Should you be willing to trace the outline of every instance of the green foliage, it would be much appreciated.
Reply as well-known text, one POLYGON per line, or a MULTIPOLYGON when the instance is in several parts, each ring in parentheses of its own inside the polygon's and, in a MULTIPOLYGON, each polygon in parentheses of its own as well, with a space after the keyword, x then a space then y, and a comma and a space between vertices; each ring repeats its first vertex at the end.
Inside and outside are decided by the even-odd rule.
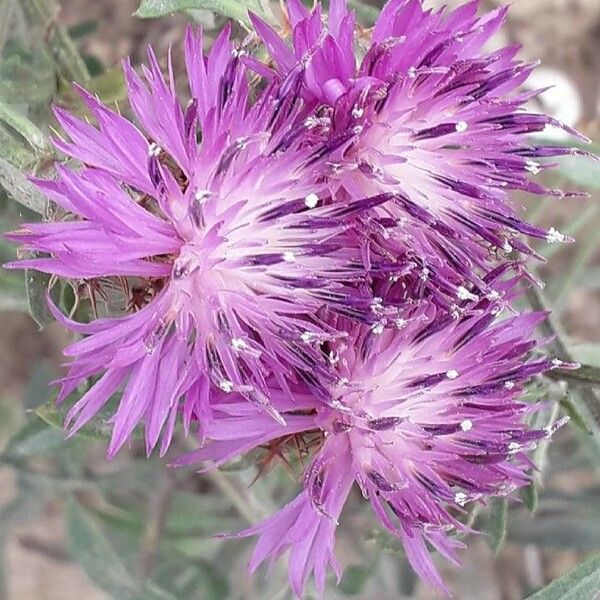
POLYGON ((177 600, 171 594, 159 588, 156 584, 149 582, 137 582, 115 552, 94 519, 81 505, 77 500, 71 499, 68 505, 67 520, 69 541, 72 554, 82 566, 89 577, 103 589, 110 593, 112 597, 124 600, 177 600))
POLYGON ((486 539, 491 549, 497 554, 503 544, 506 537, 508 504, 506 498, 499 497, 491 500, 488 518, 485 530, 487 537, 486 539))
POLYGON ((563 577, 555 581, 544 589, 528 597, 527 600, 597 600, 600 589, 600 553, 590 558, 571 571, 563 577))
POLYGON ((244 24, 249 24, 248 11, 252 11, 267 20, 272 20, 272 13, 267 2, 259 0, 148 0, 142 0, 135 15, 141 18, 155 18, 169 15, 176 12, 202 9, 211 11, 228 18, 236 20, 244 24))
POLYGON ((368 568, 362 565, 349 565, 344 571, 339 587, 339 591, 343 594, 349 596, 357 595, 362 592, 369 577, 371 569, 368 568))

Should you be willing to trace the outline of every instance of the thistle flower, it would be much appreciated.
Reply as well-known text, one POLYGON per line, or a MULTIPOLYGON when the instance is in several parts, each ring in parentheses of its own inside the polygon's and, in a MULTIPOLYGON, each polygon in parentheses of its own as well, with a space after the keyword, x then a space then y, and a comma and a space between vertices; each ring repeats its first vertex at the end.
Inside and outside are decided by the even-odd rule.
MULTIPOLYGON (((299 0, 287 0, 288 16, 292 28, 291 47, 271 28, 254 15, 253 23, 275 62, 271 76, 298 90, 306 102, 305 128, 315 141, 314 159, 327 153, 327 183, 338 201, 343 202, 387 192, 390 200, 362 217, 362 226, 372 239, 372 250, 378 249, 405 267, 401 280, 405 301, 426 297, 448 310, 471 286, 473 294, 487 293, 481 277, 501 258, 508 258, 513 249, 529 255, 535 254, 522 236, 545 239, 550 243, 569 241, 567 236, 552 228, 548 232, 519 219, 507 196, 513 190, 559 197, 573 195, 544 187, 530 178, 553 165, 547 160, 563 154, 586 153, 576 149, 538 145, 529 135, 560 124, 550 117, 525 111, 525 103, 539 92, 524 93, 517 91, 535 66, 516 61, 517 47, 512 46, 488 53, 483 47, 504 23, 506 7, 477 17, 478 1, 469 2, 453 11, 424 9, 422 0, 389 0, 372 31, 357 29, 353 12, 347 9, 345 0, 331 0, 329 14, 323 15, 320 3, 310 13, 299 0)), ((576 132, 564 126, 570 134, 585 139, 576 132)))
POLYGON ((180 460, 178 465, 208 460, 208 469, 256 446, 274 447, 281 454, 285 440, 302 440, 305 435, 320 439, 320 447, 303 477, 303 490, 292 502, 266 520, 237 535, 260 536, 249 564, 252 572, 264 561, 272 562, 289 549, 289 579, 294 592, 300 597, 313 572, 318 590, 323 591, 328 564, 341 576, 334 554, 335 531, 346 500, 355 482, 383 526, 402 541, 410 564, 426 582, 446 589, 426 549, 428 543, 451 562, 457 562, 457 550, 463 546, 454 535, 470 530, 460 518, 468 503, 485 503, 492 496, 506 496, 529 481, 532 464, 526 455, 538 440, 549 436, 563 421, 543 430, 531 430, 523 418, 538 407, 519 400, 530 377, 565 364, 535 355, 534 328, 546 315, 538 313, 500 315, 511 293, 504 283, 494 298, 481 300, 470 314, 457 321, 444 312, 418 309, 399 331, 387 330, 379 335, 364 326, 338 321, 335 325, 349 336, 335 345, 338 382, 329 389, 334 401, 328 406, 310 399, 310 395, 281 396, 276 405, 288 424, 283 428, 231 397, 215 407, 214 419, 206 436, 213 440, 180 460))
POLYGON ((283 424, 283 419, 271 405, 267 375, 284 391, 291 382, 304 381, 316 395, 331 373, 318 345, 338 335, 319 315, 324 308, 357 318, 371 319, 371 305, 361 248, 347 223, 378 199, 332 206, 327 189, 319 182, 319 165, 306 163, 310 150, 299 143, 288 143, 286 152, 279 151, 299 111, 297 97, 271 85, 261 94, 251 88, 240 50, 230 41, 228 26, 215 42, 209 56, 202 54, 202 37, 189 30, 185 46, 191 101, 184 110, 177 99, 171 64, 166 82, 153 51, 149 51, 150 65, 140 78, 127 61, 124 66, 130 103, 142 130, 88 93, 79 90, 98 126, 83 122, 58 107, 56 117, 71 141, 55 140, 56 148, 85 165, 80 169, 59 165, 57 180, 35 182, 64 212, 59 221, 29 224, 8 237, 43 255, 7 265, 14 268, 31 268, 78 281, 83 280, 109 300, 109 315, 84 324, 71 321, 53 309, 57 319, 72 330, 87 336, 64 350, 72 361, 58 398, 61 402, 87 378, 97 379, 68 412, 66 424, 75 433, 121 389, 108 455, 116 454, 138 423, 144 422, 148 452, 154 448, 163 432, 161 452, 168 448, 179 409, 183 409, 185 426, 206 416, 211 392, 238 392, 283 424), (114 317, 114 287, 121 282, 132 314, 114 317), (259 95, 254 104, 249 101, 251 92, 259 95))

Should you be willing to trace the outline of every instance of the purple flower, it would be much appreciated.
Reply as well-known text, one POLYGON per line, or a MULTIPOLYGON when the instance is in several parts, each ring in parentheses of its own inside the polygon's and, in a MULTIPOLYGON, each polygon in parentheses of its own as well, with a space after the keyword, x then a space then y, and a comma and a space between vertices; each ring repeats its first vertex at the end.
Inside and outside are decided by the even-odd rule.
POLYGON ((300 104, 296 95, 271 84, 261 94, 250 88, 247 70, 225 28, 206 57, 202 52, 202 37, 189 30, 185 46, 191 101, 184 110, 176 95, 171 64, 166 82, 153 51, 149 51, 150 65, 140 77, 126 61, 124 67, 131 106, 142 130, 83 90, 79 90, 98 126, 83 122, 59 108, 55 115, 71 141, 55 140, 59 150, 86 165, 80 169, 60 165, 56 181, 37 180, 37 184, 61 210, 58 221, 28 224, 8 237, 40 255, 7 266, 29 268, 88 283, 108 302, 107 316, 85 324, 72 322, 54 309, 55 315, 66 327, 87 336, 64 350, 72 361, 58 398, 61 402, 87 378, 95 378, 89 390, 72 406, 65 421, 73 434, 121 391, 108 455, 114 455, 139 423, 144 424, 148 452, 162 439, 161 452, 168 448, 180 408, 186 425, 208 415, 210 395, 216 391, 238 392, 283 425, 285 419, 271 406, 269 377, 283 390, 301 380, 318 396, 332 373, 318 345, 339 334, 321 319, 325 309, 363 320, 372 319, 371 296, 365 279, 369 265, 350 225, 356 214, 382 200, 377 198, 333 205, 327 187, 320 182, 320 165, 308 161, 312 148, 292 139, 300 104), (124 304, 115 300, 122 286, 131 315, 114 317, 124 304))
POLYGON ((427 543, 455 564, 460 543, 454 534, 470 531, 461 519, 467 503, 485 503, 490 496, 506 496, 529 481, 532 464, 526 455, 539 440, 550 435, 563 421, 543 430, 531 430, 524 417, 540 407, 519 400, 529 379, 563 363, 534 355, 533 329, 546 315, 539 313, 501 315, 512 295, 512 283, 496 284, 494 297, 481 300, 468 315, 458 320, 430 308, 417 308, 411 318, 379 334, 369 328, 338 319, 335 326, 348 335, 330 347, 339 380, 331 387, 329 404, 317 402, 308 394, 282 395, 274 402, 287 424, 282 428, 263 414, 230 395, 214 407, 214 418, 205 434, 212 441, 179 460, 180 465, 206 460, 210 469, 249 449, 307 435, 320 440, 320 447, 304 475, 302 492, 278 513, 238 535, 259 535, 249 568, 253 571, 264 561, 272 562, 289 549, 289 579, 294 592, 300 597, 312 573, 322 593, 328 564, 340 575, 333 551, 336 526, 354 482, 369 502, 382 525, 401 540, 413 569, 428 583, 446 589, 427 551, 427 543))
POLYGON ((530 178, 551 166, 550 158, 581 150, 539 145, 528 135, 561 124, 549 117, 524 111, 525 103, 536 94, 517 91, 535 66, 514 60, 518 49, 512 46, 489 53, 483 46, 496 33, 505 19, 506 7, 477 17, 478 1, 470 2, 453 11, 425 9, 421 0, 389 0, 371 32, 356 29, 354 14, 347 9, 345 0, 331 0, 329 14, 324 19, 320 3, 310 13, 299 0, 288 0, 288 14, 293 31, 291 48, 266 24, 253 16, 254 25, 274 59, 276 72, 272 77, 299 91, 306 103, 305 128, 315 141, 314 159, 327 155, 327 184, 339 202, 345 202, 387 192, 391 199, 361 217, 362 227, 372 240, 372 250, 394 258, 404 269, 401 276, 394 275, 404 286, 404 300, 416 300, 425 297, 449 309, 470 285, 486 293, 482 275, 515 249, 528 255, 534 254, 522 236, 545 239, 550 243, 568 241, 567 237, 553 228, 546 231, 520 220, 507 196, 513 190, 560 197, 570 195, 558 190, 550 190, 530 178), (356 59, 357 46, 362 58, 356 59))

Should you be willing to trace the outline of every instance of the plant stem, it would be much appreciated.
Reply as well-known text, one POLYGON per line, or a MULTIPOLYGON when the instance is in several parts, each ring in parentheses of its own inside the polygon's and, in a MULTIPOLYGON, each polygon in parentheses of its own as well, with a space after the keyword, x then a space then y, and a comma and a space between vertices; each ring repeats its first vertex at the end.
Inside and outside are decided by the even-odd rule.
POLYGON ((48 46, 57 65, 59 75, 68 81, 86 82, 90 77, 87 67, 66 29, 56 23, 56 18, 59 12, 59 5, 53 0, 21 0, 23 9, 28 18, 33 24, 43 28, 46 33, 48 46))

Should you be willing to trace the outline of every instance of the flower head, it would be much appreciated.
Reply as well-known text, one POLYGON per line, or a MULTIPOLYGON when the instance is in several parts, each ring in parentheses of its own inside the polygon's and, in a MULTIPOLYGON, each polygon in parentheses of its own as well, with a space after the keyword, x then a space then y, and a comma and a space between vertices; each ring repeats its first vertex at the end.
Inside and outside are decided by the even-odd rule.
POLYGON ((535 407, 519 399, 529 378, 557 366, 552 360, 534 356, 533 329, 546 316, 540 313, 500 315, 511 292, 503 283, 496 299, 481 299, 471 314, 457 321, 448 315, 419 310, 397 331, 387 330, 379 335, 366 326, 336 323, 349 337, 335 346, 338 382, 330 388, 331 401, 328 406, 298 394, 294 400, 282 396, 277 405, 288 423, 284 429, 275 426, 259 412, 242 412, 234 397, 215 407, 215 417, 206 436, 214 440, 179 461, 183 464, 201 460, 213 466, 255 446, 310 434, 320 438, 320 445, 304 476, 303 492, 285 508, 240 535, 260 535, 250 565, 252 571, 264 560, 272 561, 290 549, 289 579, 296 594, 301 595, 312 572, 319 590, 323 590, 327 563, 339 573, 333 552, 336 527, 350 490, 355 482, 383 526, 401 539, 411 565, 425 581, 443 588, 443 583, 426 549, 429 543, 448 559, 457 562, 456 550, 463 546, 453 535, 470 530, 460 518, 467 503, 485 503, 490 496, 506 496, 529 481, 530 462, 526 455, 539 439, 549 436, 560 422, 545 430, 531 430, 524 419, 535 407))
POLYGON ((499 258, 508 258, 513 249, 526 254, 534 254, 522 236, 532 236, 554 242, 569 241, 561 232, 546 231, 520 220, 507 196, 513 190, 564 197, 565 192, 547 189, 530 177, 551 166, 547 159, 580 150, 539 145, 528 135, 560 124, 548 116, 529 113, 523 107, 534 94, 518 92, 535 65, 516 61, 516 46, 488 52, 484 44, 499 30, 506 16, 506 7, 478 17, 478 1, 469 2, 453 11, 425 9, 421 0, 390 0, 383 9, 374 28, 367 32, 357 29, 353 12, 347 9, 345 0, 332 0, 328 16, 323 15, 320 3, 310 13, 299 0, 288 0, 288 15, 293 32, 290 47, 267 25, 254 16, 254 25, 274 59, 275 78, 298 88, 310 111, 305 120, 307 134, 315 136, 315 157, 328 153, 327 183, 340 203, 386 191, 390 199, 361 218, 362 227, 372 240, 372 249, 392 257, 405 268, 401 276, 394 275, 404 286, 405 300, 426 298, 449 309, 469 284, 486 293, 481 277, 499 258))
POLYGON ((70 140, 55 140, 57 148, 86 165, 80 169, 60 165, 56 181, 37 180, 37 185, 62 209, 59 221, 25 225, 9 237, 40 255, 8 266, 38 269, 61 277, 92 282, 109 304, 108 316, 81 325, 55 314, 67 327, 88 336, 65 349, 72 362, 58 398, 62 400, 87 378, 101 376, 71 409, 66 420, 74 433, 121 390, 109 452, 115 454, 139 422, 145 423, 148 451, 155 446, 163 432, 162 451, 168 447, 178 412, 183 405, 184 423, 206 416, 211 392, 238 392, 283 424, 283 419, 272 406, 267 377, 274 379, 283 390, 293 381, 304 381, 318 396, 330 368, 318 345, 338 335, 320 315, 327 309, 362 320, 372 318, 366 276, 368 268, 349 224, 356 214, 379 201, 377 197, 341 206, 330 201, 328 188, 319 182, 319 166, 308 162, 310 149, 292 139, 299 106, 297 97, 272 84, 261 93, 250 89, 250 79, 226 28, 215 42, 208 57, 202 53, 202 38, 189 30, 186 41, 186 58, 191 100, 184 110, 177 97, 171 65, 167 82, 152 51, 141 78, 126 61, 125 68, 130 104, 142 129, 80 90, 97 126, 84 122, 57 108, 56 116, 70 140), (114 297, 121 285, 130 314, 116 318, 114 297))

